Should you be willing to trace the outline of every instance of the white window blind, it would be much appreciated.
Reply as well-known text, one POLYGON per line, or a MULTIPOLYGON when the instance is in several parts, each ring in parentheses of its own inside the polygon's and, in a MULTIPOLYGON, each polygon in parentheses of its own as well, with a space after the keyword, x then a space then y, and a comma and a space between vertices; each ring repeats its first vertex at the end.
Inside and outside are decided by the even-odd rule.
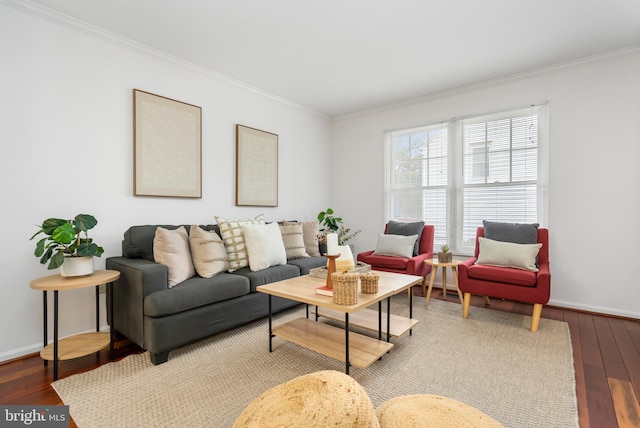
POLYGON ((411 221, 422 220, 435 226, 435 249, 446 242, 457 254, 471 254, 475 244, 476 229, 486 220, 520 223, 544 222, 544 193, 543 179, 546 175, 546 163, 541 161, 541 139, 542 107, 532 107, 498 114, 455 120, 442 124, 392 132, 388 136, 389 147, 387 217, 399 221, 411 221))

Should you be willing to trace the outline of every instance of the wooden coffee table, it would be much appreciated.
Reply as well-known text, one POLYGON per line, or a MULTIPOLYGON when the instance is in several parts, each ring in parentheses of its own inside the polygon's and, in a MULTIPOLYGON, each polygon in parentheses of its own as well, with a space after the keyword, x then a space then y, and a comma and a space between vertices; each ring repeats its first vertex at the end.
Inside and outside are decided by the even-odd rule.
POLYGON ((410 312, 408 318, 390 314, 390 297, 422 282, 423 277, 417 276, 375 271, 379 274, 378 294, 358 294, 358 302, 353 305, 334 305, 332 297, 316 294, 315 289, 325 284, 325 279, 306 275, 256 287, 257 291, 269 294, 269 351, 273 352, 272 339, 276 336, 345 363, 345 373, 349 374, 349 369, 351 365, 362 369, 366 368, 385 354, 394 346, 389 340, 391 335, 400 335, 409 330, 419 321, 412 319, 412 292, 410 296, 410 312), (307 317, 293 320, 273 328, 272 321, 272 295, 307 304, 307 317), (378 339, 350 331, 351 324, 378 332, 378 339), (317 321, 319 316, 345 321, 343 329, 317 321), (386 329, 382 325, 382 300, 387 300, 386 329), (316 306, 315 320, 309 319, 308 305, 316 306), (378 311, 366 309, 377 303, 378 311), (383 331, 387 336, 386 341, 382 340, 383 331))

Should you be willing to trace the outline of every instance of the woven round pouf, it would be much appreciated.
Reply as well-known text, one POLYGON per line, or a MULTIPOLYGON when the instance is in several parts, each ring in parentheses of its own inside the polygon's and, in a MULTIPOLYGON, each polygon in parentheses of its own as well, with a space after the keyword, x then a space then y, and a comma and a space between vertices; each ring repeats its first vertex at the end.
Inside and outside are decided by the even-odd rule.
POLYGON ((264 428, 297 427, 379 427, 374 407, 365 390, 352 378, 346 374, 331 370, 327 370, 300 376, 266 391, 248 405, 234 423, 233 428, 247 427, 264 428))
POLYGON ((446 397, 435 395, 419 394, 396 397, 387 401, 380 405, 376 412, 381 428, 425 428, 429 427, 434 428, 440 427, 445 428, 504 428, 502 424, 470 405, 446 397))

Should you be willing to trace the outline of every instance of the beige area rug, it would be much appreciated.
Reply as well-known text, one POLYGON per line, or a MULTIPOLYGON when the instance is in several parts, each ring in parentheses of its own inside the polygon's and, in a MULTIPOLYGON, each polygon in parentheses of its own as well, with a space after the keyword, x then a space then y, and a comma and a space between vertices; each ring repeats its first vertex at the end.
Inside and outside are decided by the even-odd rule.
MULTIPOLYGON (((425 393, 447 396, 474 406, 509 427, 578 427, 573 359, 568 324, 542 318, 538 333, 529 332, 530 317, 473 307, 467 320, 462 319, 460 304, 433 300, 426 307, 422 298, 414 301, 414 318, 421 320, 411 335, 391 339, 395 346, 390 353, 365 370, 351 367, 351 374, 366 390, 376 407, 388 399, 401 395, 425 393)), ((229 427, 248 403, 266 390, 300 375, 327 369, 344 371, 344 364, 274 337, 274 352, 268 353, 268 327, 265 319, 173 351, 167 363, 153 367, 147 354, 133 355, 90 371, 56 381, 52 385, 64 403, 70 406, 70 414, 79 427, 229 427)), ((399 295, 392 298, 392 313, 408 314, 407 295, 399 295)), ((275 315, 274 325, 304 315, 304 308, 300 307, 275 315)))

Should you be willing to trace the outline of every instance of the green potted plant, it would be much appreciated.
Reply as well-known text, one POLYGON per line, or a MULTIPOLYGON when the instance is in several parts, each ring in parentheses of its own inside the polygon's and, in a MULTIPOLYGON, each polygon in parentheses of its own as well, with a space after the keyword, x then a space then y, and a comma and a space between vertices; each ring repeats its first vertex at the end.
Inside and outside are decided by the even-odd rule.
POLYGON ((361 232, 360 230, 353 231, 349 228, 344 227, 342 218, 334 216, 334 211, 330 207, 326 211, 322 211, 318 214, 317 218, 321 226, 320 232, 323 232, 320 237, 320 241, 322 242, 326 241, 326 233, 338 233, 338 245, 347 245, 347 242, 361 232))
POLYGON ((353 231, 349 228, 344 227, 342 218, 334 215, 333 209, 329 208, 319 213, 317 218, 322 228, 319 230, 324 233, 320 235, 320 242, 326 244, 326 235, 329 233, 337 233, 338 251, 340 255, 336 260, 336 270, 340 272, 355 269, 354 253, 354 249, 352 245, 346 244, 349 240, 358 234, 360 230, 353 231))
POLYGON ((37 232, 29 239, 32 240, 41 234, 46 235, 36 243, 35 256, 40 258, 40 263, 44 264, 48 263, 47 269, 51 270, 61 267, 61 276, 79 276, 93 273, 93 257, 100 257, 105 250, 96 244, 88 235, 88 231, 97 225, 97 220, 93 216, 86 214, 79 214, 70 220, 55 218, 49 218, 44 221, 37 232))
POLYGON ((447 244, 443 244, 441 247, 441 251, 437 253, 438 255, 438 262, 441 263, 448 263, 452 262, 452 258, 453 254, 450 252, 450 248, 447 244))

